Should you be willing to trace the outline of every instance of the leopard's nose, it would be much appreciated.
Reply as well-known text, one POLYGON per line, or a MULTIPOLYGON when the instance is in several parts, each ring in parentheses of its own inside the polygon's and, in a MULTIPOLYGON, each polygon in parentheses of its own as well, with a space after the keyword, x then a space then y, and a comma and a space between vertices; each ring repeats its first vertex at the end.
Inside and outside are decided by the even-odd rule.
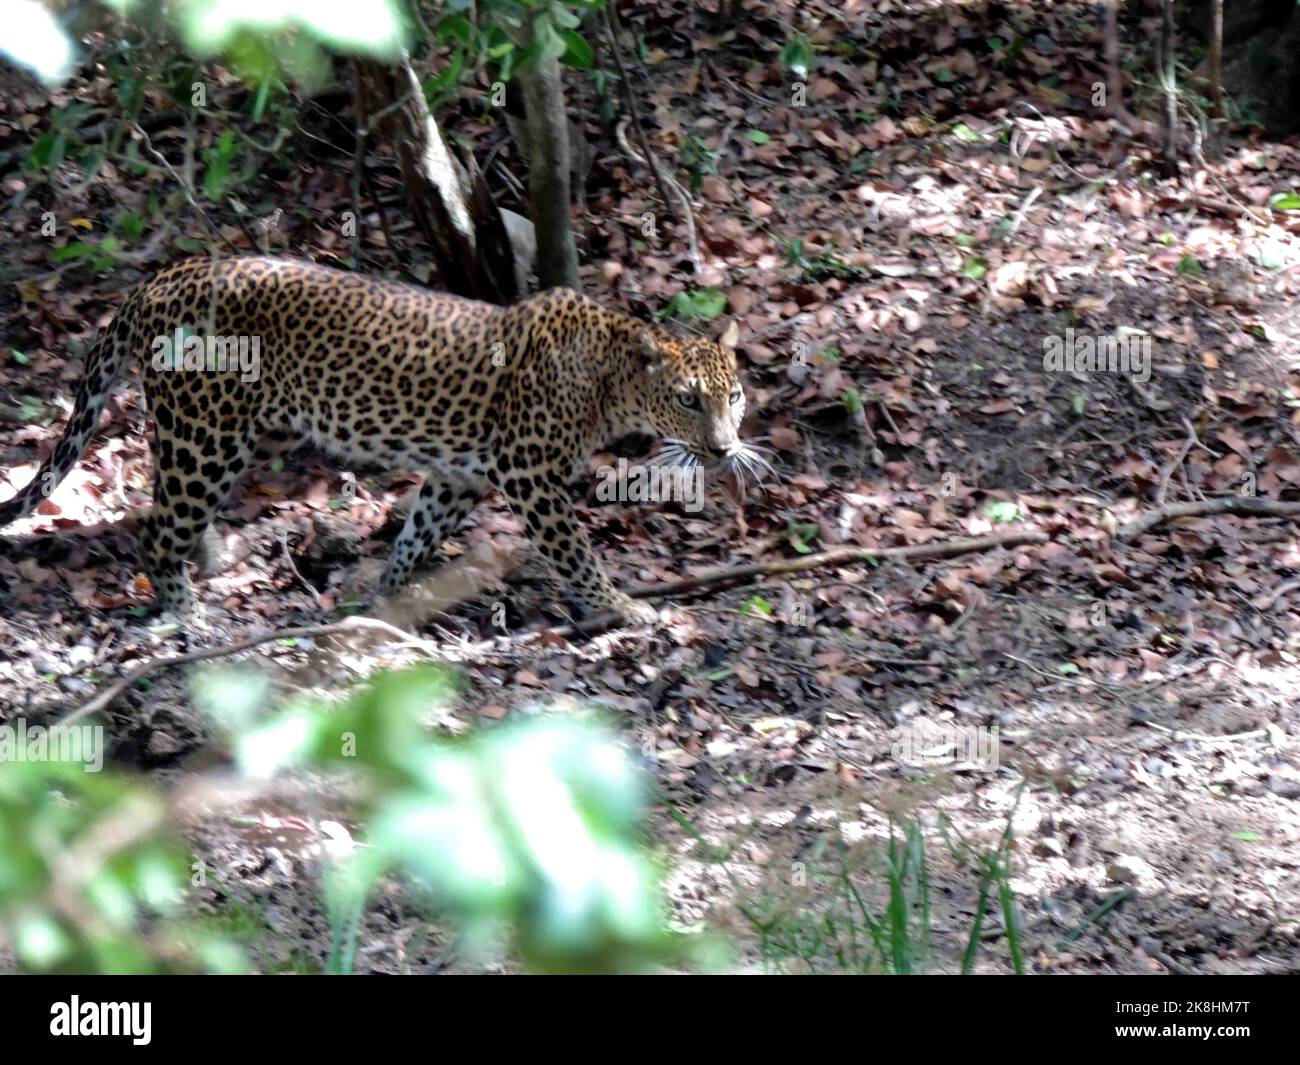
POLYGON ((731 446, 726 446, 710 445, 708 450, 711 457, 716 460, 721 460, 727 458, 731 452, 731 446))

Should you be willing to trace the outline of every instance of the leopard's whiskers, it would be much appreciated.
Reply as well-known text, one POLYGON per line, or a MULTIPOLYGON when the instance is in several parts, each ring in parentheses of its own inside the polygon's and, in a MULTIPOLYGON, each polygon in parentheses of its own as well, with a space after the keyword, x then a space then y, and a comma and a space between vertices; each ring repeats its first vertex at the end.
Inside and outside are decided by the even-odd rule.
POLYGON ((775 470, 765 458, 759 454, 745 441, 730 458, 730 463, 737 468, 742 468, 750 473, 756 482, 760 483, 767 474, 776 475, 775 470))

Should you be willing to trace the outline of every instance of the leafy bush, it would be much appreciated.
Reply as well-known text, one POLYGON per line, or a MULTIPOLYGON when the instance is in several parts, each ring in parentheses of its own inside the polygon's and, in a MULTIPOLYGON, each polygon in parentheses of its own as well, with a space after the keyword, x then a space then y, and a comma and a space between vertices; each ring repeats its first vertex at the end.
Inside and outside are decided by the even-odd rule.
MULTIPOLYGON (((241 774, 257 780, 291 768, 346 771, 360 796, 363 842, 339 859, 325 859, 325 902, 336 936, 330 970, 350 972, 361 913, 378 880, 391 873, 400 875, 457 925, 467 949, 505 943, 522 963, 535 971, 632 971, 684 956, 685 937, 670 935, 641 830, 648 784, 609 731, 571 718, 539 716, 458 740, 437 739, 423 720, 450 696, 450 682, 441 669, 421 668, 379 676, 341 704, 310 697, 269 715, 263 712, 267 683, 258 675, 234 670, 199 675, 194 696, 227 733, 241 774)), ((226 971, 244 966, 238 947, 204 926, 180 919, 189 858, 166 828, 172 812, 164 798, 140 782, 53 761, 0 766, 0 929, 24 968, 40 971, 143 972, 195 969, 226 971)))

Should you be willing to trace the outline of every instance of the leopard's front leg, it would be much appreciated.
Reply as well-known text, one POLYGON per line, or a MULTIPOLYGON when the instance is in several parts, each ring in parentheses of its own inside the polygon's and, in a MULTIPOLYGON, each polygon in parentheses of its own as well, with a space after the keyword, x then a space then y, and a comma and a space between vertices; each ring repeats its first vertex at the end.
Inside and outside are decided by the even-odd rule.
POLYGON ((530 539, 570 590, 571 597, 588 614, 615 612, 629 622, 646 623, 655 621, 658 613, 650 604, 634 600, 616 589, 603 571, 565 489, 563 474, 558 466, 550 475, 521 471, 516 463, 512 471, 499 474, 496 480, 497 486, 526 527, 530 539))

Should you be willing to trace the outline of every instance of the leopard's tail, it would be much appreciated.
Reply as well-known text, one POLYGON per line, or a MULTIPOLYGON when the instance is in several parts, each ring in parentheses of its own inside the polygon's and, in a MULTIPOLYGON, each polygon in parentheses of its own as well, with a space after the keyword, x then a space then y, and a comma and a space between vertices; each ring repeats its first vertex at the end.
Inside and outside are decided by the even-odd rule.
POLYGON ((100 334, 87 356, 85 370, 77 390, 74 408, 60 440, 50 455, 41 465, 35 477, 14 497, 0 504, 0 528, 28 515, 48 497, 76 465, 98 427, 100 416, 127 361, 129 351, 121 312, 100 334))

